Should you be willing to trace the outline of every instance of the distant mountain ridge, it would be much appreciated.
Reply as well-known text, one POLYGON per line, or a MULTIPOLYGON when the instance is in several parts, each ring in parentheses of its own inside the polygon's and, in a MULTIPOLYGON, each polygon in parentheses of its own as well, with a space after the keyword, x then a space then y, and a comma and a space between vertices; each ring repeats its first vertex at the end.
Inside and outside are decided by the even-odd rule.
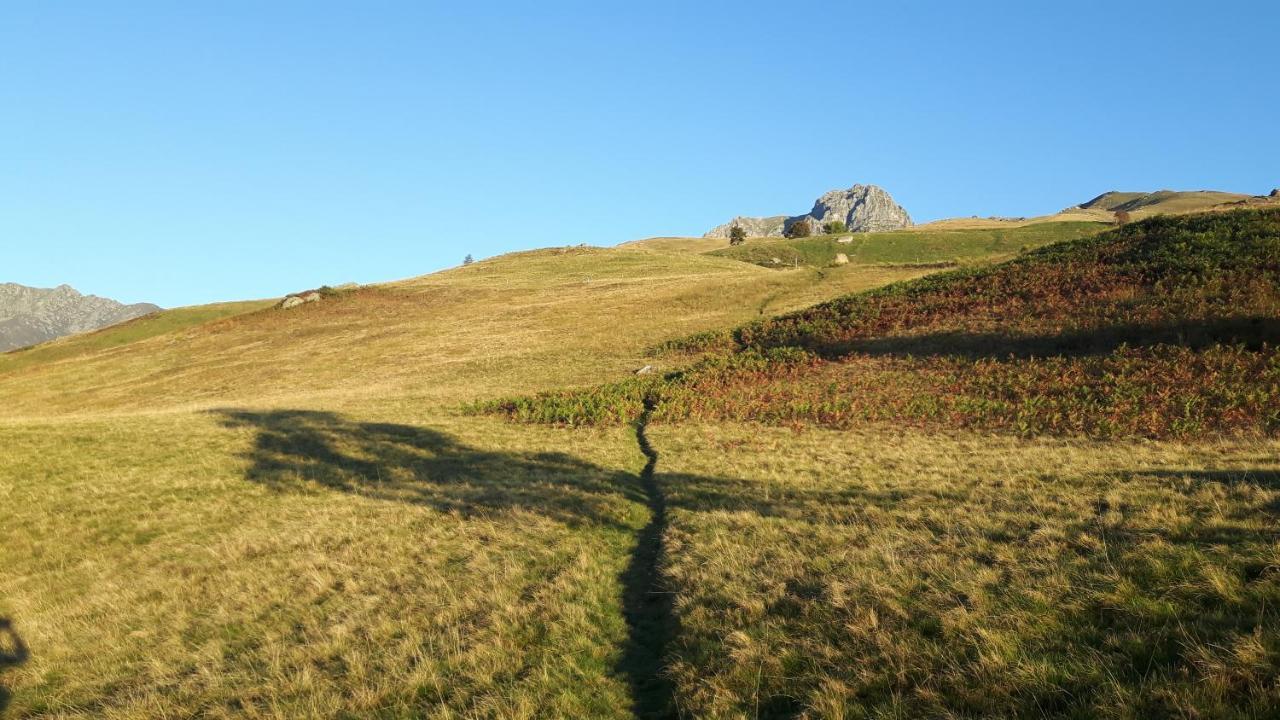
POLYGON ((64 336, 97 329, 153 313, 162 308, 146 303, 126 305, 111 299, 82 294, 66 284, 51 289, 35 288, 13 283, 0 283, 0 352, 26 347, 64 336))
POLYGON ((1209 190, 1187 191, 1175 191, 1166 189, 1153 192, 1133 192, 1109 191, 1075 207, 1087 210, 1121 211, 1128 212, 1157 206, 1169 210, 1197 210, 1217 205, 1247 200, 1253 197, 1245 194, 1209 190))
POLYGON ((814 232, 820 232, 824 223, 838 221, 845 223, 848 232, 879 232, 911 227, 913 223, 907 211, 895 202, 888 192, 878 186, 856 184, 849 189, 829 191, 818 198, 809 213, 793 216, 747 217, 740 216, 707 232, 703 238, 727 238, 733 225, 741 226, 749 237, 783 236, 792 225, 801 220, 810 220, 814 232))

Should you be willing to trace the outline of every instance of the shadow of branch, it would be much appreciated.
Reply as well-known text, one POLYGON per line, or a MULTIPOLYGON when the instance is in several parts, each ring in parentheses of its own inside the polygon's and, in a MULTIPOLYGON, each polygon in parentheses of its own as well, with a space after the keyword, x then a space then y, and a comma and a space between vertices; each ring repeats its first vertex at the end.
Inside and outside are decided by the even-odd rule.
MULTIPOLYGON (((28 660, 30 653, 28 648, 21 637, 14 628, 11 620, 6 617, 0 617, 0 679, 9 668, 24 664, 28 660)), ((11 692, 5 684, 0 683, 0 712, 4 711, 8 706, 12 696, 11 692)))

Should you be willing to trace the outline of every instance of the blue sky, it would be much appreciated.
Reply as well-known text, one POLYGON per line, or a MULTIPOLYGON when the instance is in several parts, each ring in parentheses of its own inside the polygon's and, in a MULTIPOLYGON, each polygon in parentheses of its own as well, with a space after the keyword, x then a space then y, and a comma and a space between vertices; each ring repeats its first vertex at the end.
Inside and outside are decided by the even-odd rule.
POLYGON ((67 282, 86 292, 169 306, 274 295, 317 285, 397 279, 512 250, 578 243, 606 245, 652 235, 698 234, 735 214, 801 213, 822 191, 859 182, 881 184, 920 221, 958 215, 1030 215, 1053 211, 1109 189, 1220 189, 1261 194, 1280 184, 1280 83, 1275 42, 1280 32, 1280 3, 953 3, 659 2, 629 3, 233 2, 58 2, 11 0, 0 5, 0 280, 43 286, 67 282))

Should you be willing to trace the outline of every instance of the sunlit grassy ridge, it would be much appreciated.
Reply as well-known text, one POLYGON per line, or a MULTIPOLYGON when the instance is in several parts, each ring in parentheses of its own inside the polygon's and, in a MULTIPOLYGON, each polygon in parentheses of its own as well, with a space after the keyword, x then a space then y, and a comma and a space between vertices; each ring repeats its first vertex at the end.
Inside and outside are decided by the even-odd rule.
POLYGON ((127 345, 94 352, 76 347, 76 357, 56 364, 44 348, 33 350, 32 360, 8 366, 0 358, 0 416, 203 407, 229 402, 295 403, 323 398, 330 404, 410 397, 429 402, 458 402, 486 392, 584 385, 625 374, 651 361, 645 351, 660 340, 801 307, 850 291, 927 273, 920 269, 865 268, 777 273, 727 259, 634 250, 565 248, 509 255, 409 281, 363 288, 291 310, 270 309, 137 340, 127 345))
POLYGON ((799 264, 821 267, 832 265, 842 253, 851 264, 915 264, 948 263, 955 264, 1006 258, 1027 250, 1055 242, 1082 237, 1100 232, 1107 226, 1094 222, 1061 222, 1030 225, 1005 229, 905 230, 891 232, 817 236, 803 239, 757 239, 738 246, 713 251, 714 255, 733 258, 769 267, 785 267, 799 264), (852 238, 850 243, 838 243, 840 237, 852 238))
POLYGON ((695 335, 684 347, 725 351, 663 381, 637 381, 584 393, 564 392, 497 402, 487 406, 525 419, 576 423, 610 421, 636 412, 638 398, 648 393, 661 397, 655 419, 706 418, 814 423, 845 427, 867 422, 1096 435, 1192 436, 1205 432, 1276 433, 1280 417, 1280 210, 1154 218, 1104 235, 1052 245, 995 267, 950 272, 846 297, 791 314, 752 323, 730 332, 695 335))

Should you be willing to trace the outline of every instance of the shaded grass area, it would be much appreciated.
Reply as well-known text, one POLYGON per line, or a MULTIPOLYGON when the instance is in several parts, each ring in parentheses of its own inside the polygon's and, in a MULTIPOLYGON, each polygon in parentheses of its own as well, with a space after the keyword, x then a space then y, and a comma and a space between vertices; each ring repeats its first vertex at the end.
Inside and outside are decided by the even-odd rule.
POLYGON ((6 617, 0 617, 0 712, 4 712, 12 695, 3 683, 4 674, 9 668, 22 665, 26 662, 29 656, 29 651, 21 636, 14 628, 12 620, 6 617))
POLYGON ((983 260, 1005 258, 1046 244, 1088 236, 1105 230, 1107 226, 1094 222, 1052 222, 1009 228, 993 228, 950 230, 906 230, 889 232, 815 236, 801 239, 756 239, 739 246, 712 251, 712 255, 731 258, 767 267, 789 267, 795 264, 822 267, 834 264, 837 254, 845 254, 852 264, 928 264, 965 263, 983 260), (852 237, 852 242, 845 244, 836 242, 838 237, 852 237))

